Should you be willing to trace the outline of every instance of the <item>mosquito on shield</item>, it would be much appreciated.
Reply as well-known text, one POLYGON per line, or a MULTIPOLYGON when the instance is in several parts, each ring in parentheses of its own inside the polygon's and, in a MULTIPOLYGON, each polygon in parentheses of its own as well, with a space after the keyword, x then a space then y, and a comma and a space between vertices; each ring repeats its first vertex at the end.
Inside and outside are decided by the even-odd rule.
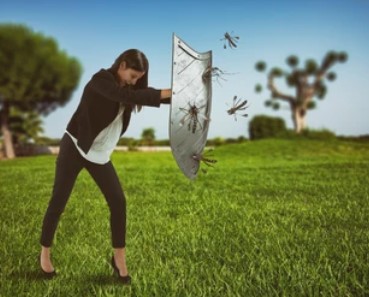
MULTIPOLYGON (((213 157, 211 153, 212 153, 213 150, 210 150, 203 154, 200 153, 196 154, 195 153, 192 157, 194 160, 200 163, 201 162, 208 166, 209 167, 214 167, 214 164, 218 161, 212 158, 213 157)), ((202 170, 205 174, 206 173, 208 172, 206 170, 202 168, 202 170)))
POLYGON ((201 118, 206 121, 210 120, 204 115, 199 112, 207 106, 207 104, 198 107, 195 103, 191 104, 192 103, 188 102, 188 108, 186 108, 180 107, 179 110, 185 113, 185 114, 180 121, 180 125, 183 126, 188 121, 187 126, 189 131, 192 131, 192 134, 196 132, 198 125, 201 129, 203 128, 199 120, 201 118))

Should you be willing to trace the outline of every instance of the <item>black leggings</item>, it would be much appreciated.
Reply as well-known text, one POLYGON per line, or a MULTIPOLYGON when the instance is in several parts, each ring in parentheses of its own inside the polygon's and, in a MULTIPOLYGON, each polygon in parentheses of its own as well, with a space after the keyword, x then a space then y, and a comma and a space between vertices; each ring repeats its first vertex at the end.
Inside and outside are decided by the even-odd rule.
POLYGON ((60 217, 65 208, 67 202, 69 198, 78 175, 83 168, 87 170, 94 180, 104 195, 110 210, 110 222, 113 248, 121 248, 125 247, 126 220, 126 202, 124 193, 115 170, 111 162, 101 165, 90 162, 82 157, 76 148, 69 135, 64 134, 60 144, 60 149, 56 164, 56 169, 54 185, 51 199, 48 206, 43 222, 41 239, 40 241, 43 246, 47 247, 51 246, 60 217))

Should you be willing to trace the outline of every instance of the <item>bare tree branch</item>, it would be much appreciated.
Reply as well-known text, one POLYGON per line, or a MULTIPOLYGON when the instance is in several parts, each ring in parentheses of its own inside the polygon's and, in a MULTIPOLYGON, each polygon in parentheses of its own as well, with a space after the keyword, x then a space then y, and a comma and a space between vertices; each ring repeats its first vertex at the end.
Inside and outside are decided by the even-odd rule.
POLYGON ((275 74, 274 76, 271 72, 268 77, 268 88, 271 92, 272 93, 272 97, 275 97, 288 102, 290 103, 294 101, 294 97, 284 94, 278 90, 274 83, 275 74))

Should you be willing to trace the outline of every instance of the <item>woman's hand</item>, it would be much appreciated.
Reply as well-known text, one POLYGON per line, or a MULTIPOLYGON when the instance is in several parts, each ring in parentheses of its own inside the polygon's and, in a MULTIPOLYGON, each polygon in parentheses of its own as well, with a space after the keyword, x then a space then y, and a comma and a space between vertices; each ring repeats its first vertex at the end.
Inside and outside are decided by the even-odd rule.
POLYGON ((165 99, 170 98, 172 94, 172 90, 170 89, 162 89, 161 92, 161 99, 165 99))
POLYGON ((161 92, 161 104, 169 104, 171 103, 171 99, 172 91, 171 89, 162 89, 161 92))

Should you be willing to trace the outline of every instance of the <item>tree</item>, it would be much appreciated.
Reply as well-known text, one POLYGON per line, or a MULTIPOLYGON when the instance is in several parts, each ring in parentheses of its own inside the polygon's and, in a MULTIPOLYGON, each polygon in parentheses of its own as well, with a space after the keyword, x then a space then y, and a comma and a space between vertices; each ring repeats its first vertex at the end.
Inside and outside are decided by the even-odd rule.
MULTIPOLYGON (((347 61, 348 55, 344 52, 329 51, 325 56, 319 66, 315 60, 309 59, 306 61, 304 67, 298 69, 299 60, 297 56, 292 55, 287 58, 286 62, 291 69, 289 72, 276 67, 272 68, 268 74, 268 80, 267 87, 271 94, 271 98, 265 102, 265 106, 278 110, 280 107, 278 100, 287 102, 291 111, 295 132, 300 133, 306 126, 306 118, 307 110, 315 108, 316 104, 315 98, 323 100, 327 92, 325 80, 331 81, 335 80, 336 76, 335 72, 328 72, 331 67, 338 62, 342 63, 347 61), (295 89, 295 95, 289 95, 284 93, 278 89, 275 83, 275 78, 285 77, 286 85, 295 89)), ((260 61, 255 64, 256 70, 262 72, 266 71, 266 62, 260 61)), ((261 85, 257 84, 254 89, 258 94, 263 89, 261 85)))
POLYGON ((152 145, 155 139, 155 130, 152 128, 147 128, 145 129, 144 129, 141 135, 141 137, 143 141, 143 143, 148 145, 152 145))
POLYGON ((46 115, 58 107, 63 106, 70 100, 72 93, 77 86, 82 72, 81 66, 77 59, 67 55, 65 51, 60 50, 56 41, 50 37, 46 37, 40 33, 36 33, 29 28, 23 25, 7 24, 0 24, 0 119, 1 133, 3 137, 6 158, 15 158, 12 139, 11 122, 10 113, 13 107, 26 113, 28 112, 46 115))
POLYGON ((44 132, 42 125, 42 121, 38 113, 31 111, 21 111, 14 108, 10 111, 9 120, 10 124, 9 125, 10 129, 12 132, 12 136, 13 144, 19 144, 26 143, 30 141, 35 141, 40 133, 44 132))

